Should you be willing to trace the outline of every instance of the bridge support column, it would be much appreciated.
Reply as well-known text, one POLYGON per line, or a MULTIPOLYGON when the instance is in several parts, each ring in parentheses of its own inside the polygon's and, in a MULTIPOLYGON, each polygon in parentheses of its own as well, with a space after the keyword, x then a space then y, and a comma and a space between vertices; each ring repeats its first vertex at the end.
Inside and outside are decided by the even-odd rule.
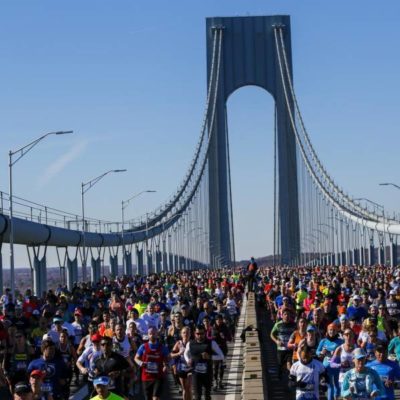
POLYGON ((394 241, 394 237, 392 235, 390 238, 390 266, 393 267, 397 265, 397 242, 394 241))
POLYGON ((67 287, 70 292, 74 288, 74 284, 78 282, 78 260, 76 256, 74 259, 70 259, 68 256, 66 264, 66 270, 67 274, 66 275, 67 287))
POLYGON ((174 272, 174 255, 172 253, 168 253, 168 272, 174 272))
POLYGON ((347 263, 346 256, 346 252, 344 251, 342 251, 341 255, 342 265, 346 265, 347 263))
POLYGON ((360 265, 363 266, 365 265, 365 248, 362 246, 361 246, 359 251, 360 253, 360 265))
POLYGON ((352 263, 358 265, 360 265, 359 253, 359 249, 355 248, 352 251, 353 255, 352 253, 352 263))
POLYGON ((145 275, 144 274, 143 257, 143 248, 139 250, 138 246, 136 246, 136 251, 137 269, 137 274, 141 276, 145 275))
POLYGON ((153 273, 154 272, 153 267, 153 256, 151 251, 149 250, 147 250, 147 273, 148 275, 153 273))
POLYGON ((47 245, 45 245, 43 254, 44 255, 40 256, 40 246, 27 246, 28 255, 32 273, 32 280, 33 290, 35 295, 41 297, 43 293, 47 291, 47 278, 46 259, 47 245), (32 258, 30 251, 30 247, 34 253, 32 258))
POLYGON ((109 258, 110 264, 110 270, 111 274, 114 278, 118 276, 118 256, 117 254, 111 255, 111 253, 109 258))
POLYGON ((2 246, 3 242, 1 237, 0 240, 0 296, 3 295, 3 287, 4 283, 3 278, 3 268, 2 251, 2 246))
POLYGON ((159 246, 157 246, 155 256, 156 260, 155 261, 156 273, 159 274, 162 270, 162 254, 160 250, 159 251, 159 246))
POLYGON ((33 278, 33 282, 34 286, 33 289, 36 296, 42 296, 43 292, 47 291, 47 278, 46 259, 46 255, 39 259, 35 254, 33 264, 34 273, 33 278))
POLYGON ((125 251, 124 257, 125 259, 124 271, 124 275, 131 276, 132 276, 133 272, 132 261, 132 252, 130 251, 125 251))
POLYGON ((179 260, 179 256, 175 254, 174 257, 174 272, 176 272, 180 270, 179 260))
POLYGON ((166 244, 166 240, 164 238, 162 248, 162 271, 167 272, 169 271, 168 258, 167 248, 166 244))
POLYGON ((97 283, 100 279, 101 273, 101 259, 100 254, 96 259, 92 254, 91 259, 91 280, 93 283, 97 283))
POLYGON ((375 248, 373 244, 369 246, 369 265, 371 266, 375 265, 376 261, 375 252, 375 248))
POLYGON ((384 265, 386 264, 385 255, 385 250, 384 245, 382 241, 380 241, 378 251, 378 262, 380 265, 384 265))

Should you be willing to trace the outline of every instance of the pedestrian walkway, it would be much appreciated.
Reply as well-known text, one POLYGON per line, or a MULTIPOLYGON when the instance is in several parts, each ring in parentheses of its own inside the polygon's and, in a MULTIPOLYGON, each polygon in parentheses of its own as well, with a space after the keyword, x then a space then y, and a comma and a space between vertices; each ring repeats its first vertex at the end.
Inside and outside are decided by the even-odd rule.
POLYGON ((264 308, 258 307, 258 327, 261 333, 261 342, 263 366, 267 396, 268 400, 290 400, 294 399, 294 393, 289 390, 286 376, 279 380, 276 347, 275 343, 270 339, 270 335, 273 325, 268 312, 264 308))

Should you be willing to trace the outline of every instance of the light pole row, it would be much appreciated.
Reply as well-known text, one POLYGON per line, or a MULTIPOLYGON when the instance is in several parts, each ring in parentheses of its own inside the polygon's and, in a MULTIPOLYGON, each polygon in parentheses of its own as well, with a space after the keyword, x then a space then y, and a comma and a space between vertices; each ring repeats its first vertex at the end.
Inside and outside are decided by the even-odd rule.
POLYGON ((14 151, 10 150, 9 153, 9 215, 10 231, 9 238, 10 260, 10 266, 11 292, 14 301, 15 299, 15 274, 14 251, 14 241, 13 206, 13 182, 12 167, 25 155, 31 150, 41 141, 47 137, 51 135, 61 135, 74 133, 71 129, 70 131, 60 131, 50 132, 43 135, 24 146, 14 151), (14 155, 16 157, 13 159, 14 155))
POLYGON ((87 269, 86 271, 87 265, 86 251, 85 232, 85 199, 84 194, 89 190, 97 183, 107 175, 111 173, 115 173, 126 172, 126 169, 116 169, 112 170, 109 170, 87 182, 86 183, 82 182, 81 185, 81 196, 82 218, 82 273, 82 277, 85 282, 87 278, 87 269))
MULTIPOLYGON (((145 193, 154 193, 157 191, 153 190, 144 190, 134 195, 128 199, 124 201, 124 199, 121 203, 122 224, 122 229, 121 233, 122 239, 123 261, 123 267, 124 273, 126 268, 125 251, 125 244, 124 231, 125 215, 124 211, 125 209, 129 204, 132 200, 145 193)), ((146 224, 146 231, 147 229, 147 223, 146 224)), ((147 221, 147 217, 146 220, 147 221)))
MULTIPOLYGON (((47 137, 53 135, 64 135, 74 133, 71 129, 68 131, 56 131, 47 133, 43 135, 24 146, 16 150, 9 150, 9 216, 10 232, 9 236, 10 254, 10 282, 12 296, 15 300, 15 269, 14 246, 14 232, 13 209, 13 174, 12 168, 17 162, 40 142, 47 137)), ((115 173, 126 172, 126 169, 112 169, 114 170, 109 170, 87 182, 81 182, 82 228, 81 232, 82 236, 82 272, 83 280, 87 280, 87 261, 85 233, 87 226, 85 219, 85 193, 93 187, 97 183, 107 175, 111 173, 115 173)), ((145 190, 133 196, 127 200, 122 202, 122 242, 124 255, 123 259, 124 269, 125 267, 125 253, 124 230, 124 210, 131 200, 144 193, 152 193, 156 190, 145 190)))

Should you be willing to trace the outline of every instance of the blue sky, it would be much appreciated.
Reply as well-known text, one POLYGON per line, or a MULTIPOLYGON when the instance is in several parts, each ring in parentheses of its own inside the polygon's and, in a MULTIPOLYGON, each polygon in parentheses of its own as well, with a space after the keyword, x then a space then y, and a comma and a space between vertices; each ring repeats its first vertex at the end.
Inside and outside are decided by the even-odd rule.
MULTIPOLYGON (((397 116, 400 104, 399 53, 400 25, 398 21, 400 6, 399 1, 258 1, 254 0, 174 1, 109 1, 95 0, 0 2, 0 114, 0 190, 8 191, 7 153, 45 132, 62 129, 74 129, 74 135, 48 138, 14 167, 14 193, 33 201, 80 214, 80 182, 93 178, 108 169, 127 168, 129 172, 108 177, 87 194, 87 214, 94 217, 115 220, 120 218, 120 201, 141 190, 154 189, 158 192, 137 199, 127 211, 128 218, 150 211, 169 197, 181 180, 191 159, 198 137, 206 98, 205 20, 206 16, 229 16, 287 14, 291 15, 294 81, 296 91, 307 127, 321 160, 340 185, 356 197, 366 197, 384 205, 388 211, 398 210, 400 193, 389 187, 380 188, 378 182, 390 181, 400 184, 399 170, 397 163, 400 140, 397 116)), ((264 255, 272 252, 273 139, 273 103, 270 95, 258 88, 247 87, 233 94, 228 103, 232 172, 236 251, 238 259, 264 255)), ((19 248, 16 265, 27 265, 26 250, 19 248)), ((3 263, 8 267, 7 246, 3 246, 3 263)), ((49 251, 49 264, 55 264, 56 255, 49 251)))

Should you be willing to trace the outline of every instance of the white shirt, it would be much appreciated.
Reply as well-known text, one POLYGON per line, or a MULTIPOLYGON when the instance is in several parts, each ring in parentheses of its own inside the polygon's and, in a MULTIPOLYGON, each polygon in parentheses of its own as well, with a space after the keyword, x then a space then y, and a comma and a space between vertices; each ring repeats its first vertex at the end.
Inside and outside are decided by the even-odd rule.
POLYGON ((314 359, 308 364, 304 364, 299 361, 295 362, 292 366, 290 370, 290 375, 296 376, 296 382, 304 382, 306 385, 302 388, 296 387, 296 399, 319 399, 319 386, 320 376, 325 370, 324 365, 319 361, 314 359))
POLYGON ((142 336, 145 335, 147 335, 147 330, 148 330, 147 326, 145 322, 142 318, 139 318, 135 320, 133 319, 129 319, 126 324, 127 328, 126 330, 126 334, 128 334, 129 329, 128 329, 131 322, 134 322, 137 328, 138 333, 142 336))
POLYGON ((150 314, 147 312, 145 312, 142 316, 142 318, 144 321, 147 327, 146 333, 147 335, 147 330, 152 327, 154 327, 158 330, 160 326, 160 318, 158 314, 156 313, 150 314))

